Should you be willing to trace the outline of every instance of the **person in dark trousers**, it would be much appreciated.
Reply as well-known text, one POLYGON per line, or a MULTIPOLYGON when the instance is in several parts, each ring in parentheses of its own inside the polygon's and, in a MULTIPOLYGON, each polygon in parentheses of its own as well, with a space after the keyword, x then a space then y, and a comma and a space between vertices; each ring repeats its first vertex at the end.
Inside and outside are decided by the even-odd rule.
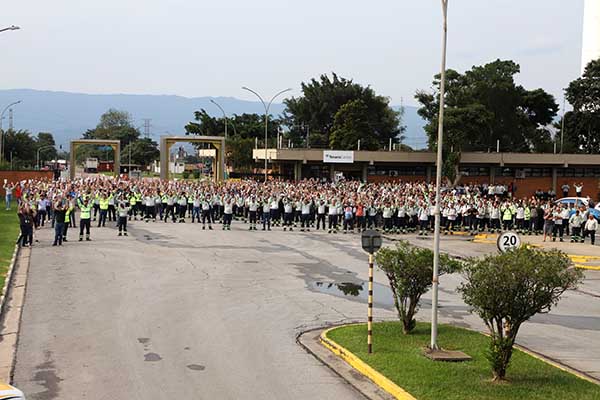
POLYGON ((119 202, 117 213, 118 213, 118 236, 122 236, 122 235, 126 236, 128 235, 127 230, 127 225, 128 217, 130 209, 125 203, 126 202, 119 202))
POLYGON ((33 230, 35 214, 34 212, 28 204, 22 201, 19 206, 17 214, 19 218, 21 231, 21 235, 17 241, 17 244, 21 244, 22 247, 27 247, 33 244, 33 230))
POLYGON ((79 241, 83 240, 84 229, 86 234, 86 241, 91 241, 90 235, 91 215, 91 211, 92 207, 89 203, 88 197, 83 200, 83 202, 79 199, 78 205, 80 209, 80 228, 79 241))
POLYGON ((54 214, 54 226, 55 232, 54 241, 52 246, 62 246, 65 221, 65 218, 67 209, 66 200, 62 199, 55 203, 53 208, 54 214))

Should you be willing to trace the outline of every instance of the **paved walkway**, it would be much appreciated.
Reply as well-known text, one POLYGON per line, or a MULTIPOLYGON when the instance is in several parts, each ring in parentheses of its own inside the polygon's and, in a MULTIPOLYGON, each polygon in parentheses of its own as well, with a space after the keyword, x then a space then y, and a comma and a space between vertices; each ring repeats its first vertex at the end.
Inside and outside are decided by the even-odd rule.
MULTIPOLYGON (((49 246, 50 230, 43 230, 38 235, 40 242, 32 254, 14 381, 32 399, 240 399, 284 398, 289 399, 346 399, 361 398, 353 389, 294 343, 298 332, 331 323, 365 319, 364 289, 367 272, 366 258, 359 245, 359 237, 319 233, 247 232, 244 225, 234 223, 233 231, 202 231, 197 224, 132 223, 129 238, 117 238, 114 228, 92 229, 93 242, 70 242, 61 248, 49 246), (347 296, 325 288, 344 282, 357 283, 359 289, 347 296)), ((600 353, 588 350, 600 348, 600 298, 580 292, 570 292, 555 310, 524 325, 518 342, 600 378, 600 353)), ((482 330, 482 323, 470 313, 454 290, 461 277, 449 276, 441 279, 441 320, 482 330)), ((442 248, 467 255, 495 251, 491 244, 472 244, 463 237, 444 237, 442 248)), ((387 296, 385 275, 376 271, 376 319, 396 318, 387 296)), ((600 271, 589 271, 587 283, 593 289, 600 286, 600 271)), ((430 300, 425 296, 419 318, 429 320, 430 300)), ((423 245, 432 239, 410 238, 423 245)))

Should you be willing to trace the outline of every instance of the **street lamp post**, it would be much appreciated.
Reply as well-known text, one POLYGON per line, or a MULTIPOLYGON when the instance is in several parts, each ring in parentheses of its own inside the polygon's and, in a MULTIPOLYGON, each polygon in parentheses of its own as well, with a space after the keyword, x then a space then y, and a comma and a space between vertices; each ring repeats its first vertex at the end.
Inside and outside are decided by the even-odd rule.
POLYGON ((224 110, 217 102, 212 99, 210 99, 210 102, 214 104, 220 109, 223 114, 224 120, 224 134, 226 140, 227 138, 227 133, 228 123, 227 116, 224 110))
POLYGON ((11 107, 20 103, 21 103, 21 100, 14 102, 7 105, 0 114, 0 163, 3 159, 3 147, 4 133, 2 124, 4 117, 5 112, 11 107))
POLYGON ((0 29, 0 32, 16 30, 18 30, 21 28, 18 26, 13 25, 5 28, 0 29))
POLYGON ((40 169, 40 151, 49 148, 53 148, 56 146, 54 145, 47 145, 39 148, 37 150, 36 164, 38 168, 39 171, 40 169))
POLYGON ((253 90, 246 87, 242 87, 242 89, 246 90, 252 93, 257 96, 263 105, 265 109, 265 145, 264 143, 265 152, 264 156, 265 162, 265 167, 264 165, 265 173, 265 177, 264 179, 267 183, 268 175, 267 170, 268 164, 267 153, 268 143, 268 113, 271 105, 275 98, 284 93, 293 90, 290 88, 284 89, 273 96, 267 105, 262 98, 258 93, 253 90))
POLYGON ((443 124, 445 100, 445 92, 447 41, 447 16, 448 0, 442 0, 443 26, 442 56, 441 69, 440 96, 438 124, 437 152, 436 167, 436 190, 434 216, 435 220, 434 231, 434 249, 432 287, 432 306, 431 329, 431 337, 430 348, 435 351, 439 348, 437 344, 438 304, 438 288, 439 270, 440 248, 440 208, 441 186, 442 164, 443 128, 443 124))

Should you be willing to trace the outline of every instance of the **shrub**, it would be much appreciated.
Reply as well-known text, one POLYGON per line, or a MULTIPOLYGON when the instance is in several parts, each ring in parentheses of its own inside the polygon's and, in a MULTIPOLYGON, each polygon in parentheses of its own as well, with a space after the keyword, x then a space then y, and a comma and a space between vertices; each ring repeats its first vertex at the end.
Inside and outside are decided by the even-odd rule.
POLYGON ((493 372, 494 381, 500 381, 505 379, 507 369, 512 355, 513 347, 518 331, 522 324, 536 314, 550 311, 558 302, 561 296, 566 290, 575 288, 583 276, 582 272, 574 268, 567 255, 558 250, 545 251, 524 246, 521 248, 497 255, 492 255, 477 259, 471 259, 465 264, 464 272, 466 280, 458 289, 464 300, 484 321, 491 336, 490 347, 487 356, 493 372))
MULTIPOLYGON (((386 273, 394 298, 394 304, 403 327, 403 333, 408 334, 415 328, 416 322, 414 316, 418 310, 421 296, 427 292, 432 285, 433 267, 433 252, 429 249, 411 246, 407 241, 400 241, 395 248, 382 248, 376 256, 377 265, 386 273)), ((452 259, 446 255, 440 255, 440 274, 458 271, 461 265, 458 261, 452 259)))
POLYGON ((199 170, 195 170, 193 173, 194 180, 195 178, 196 180, 199 179, 201 174, 199 170))
POLYGON ((183 173, 182 171, 182 178, 184 179, 188 179, 190 175, 188 171, 184 171, 183 173))

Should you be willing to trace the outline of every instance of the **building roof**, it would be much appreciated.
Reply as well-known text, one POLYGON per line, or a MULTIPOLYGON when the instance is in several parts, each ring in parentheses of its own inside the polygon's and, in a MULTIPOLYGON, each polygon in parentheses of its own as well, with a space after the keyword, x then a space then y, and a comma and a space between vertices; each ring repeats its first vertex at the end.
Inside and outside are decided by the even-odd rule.
MULTIPOLYGON (((462 152, 461 157, 461 164, 486 165, 495 165, 499 166, 510 165, 541 165, 563 167, 582 165, 588 166, 593 165, 600 165, 600 154, 563 154, 541 153, 512 153, 462 152)), ((426 164, 435 165, 436 153, 427 151, 423 152, 419 151, 410 152, 398 151, 353 151, 353 162, 386 163, 426 164)), ((269 160, 283 162, 299 161, 304 162, 323 162, 323 149, 267 149, 266 152, 269 160)), ((265 160, 265 149, 253 149, 253 156, 254 160, 265 160)))

